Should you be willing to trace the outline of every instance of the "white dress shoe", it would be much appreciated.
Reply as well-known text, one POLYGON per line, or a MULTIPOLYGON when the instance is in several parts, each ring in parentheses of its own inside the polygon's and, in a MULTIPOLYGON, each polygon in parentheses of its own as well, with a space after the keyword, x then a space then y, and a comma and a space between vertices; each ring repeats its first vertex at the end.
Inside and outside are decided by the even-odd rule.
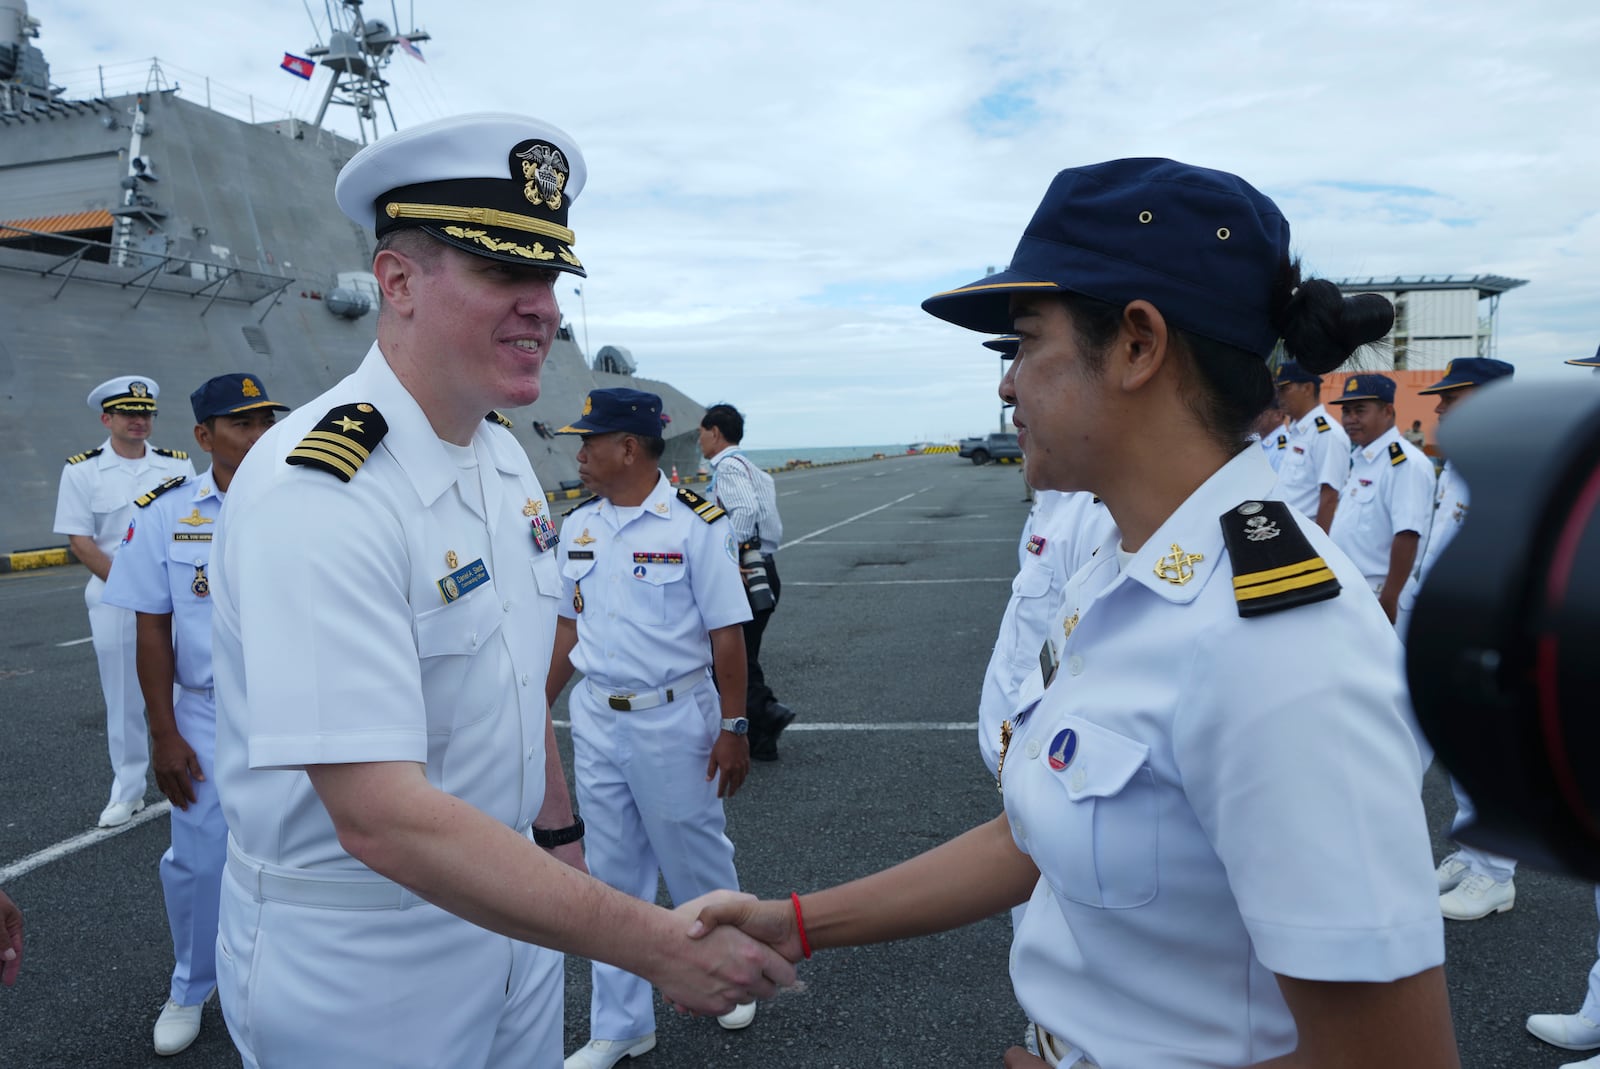
POLYGON ((153 1030, 154 1053, 164 1056, 175 1055, 188 1048, 196 1039, 200 1029, 203 1006, 211 999, 209 993, 202 1003, 190 1006, 184 1006, 169 998, 158 1017, 153 1030))
POLYGON ((136 814, 146 808, 143 799, 131 803, 123 802, 114 802, 107 805, 103 810, 98 819, 98 826, 102 828, 116 827, 125 824, 136 814))
POLYGON ((1600 1055, 1592 1057, 1581 1061, 1575 1062, 1564 1063, 1559 1069, 1600 1069, 1600 1055))
POLYGON ((751 1002, 737 1005, 728 1013, 717 1017, 717 1022, 723 1029, 731 1031, 738 1030, 748 1027, 754 1020, 756 1013, 756 1002, 751 1002))
POLYGON ((652 1050, 656 1044, 656 1036, 653 1032, 642 1037, 625 1040, 592 1040, 583 1047, 574 1052, 564 1060, 563 1069, 611 1069, 622 1059, 636 1057, 652 1050))
POLYGON ((1547 1043, 1564 1049, 1581 1051, 1600 1049, 1600 1024, 1580 1014, 1536 1014, 1527 1018, 1526 1027, 1528 1032, 1547 1043))
POLYGON ((1459 921, 1476 920, 1494 913, 1508 911, 1513 907, 1515 899, 1514 880, 1496 881, 1484 874, 1474 872, 1467 875, 1454 889, 1440 897, 1440 909, 1445 918, 1459 921))
POLYGON ((1460 858, 1459 853, 1451 853, 1437 866, 1436 873, 1438 891, 1442 895, 1452 890, 1459 885, 1470 871, 1470 866, 1460 858))

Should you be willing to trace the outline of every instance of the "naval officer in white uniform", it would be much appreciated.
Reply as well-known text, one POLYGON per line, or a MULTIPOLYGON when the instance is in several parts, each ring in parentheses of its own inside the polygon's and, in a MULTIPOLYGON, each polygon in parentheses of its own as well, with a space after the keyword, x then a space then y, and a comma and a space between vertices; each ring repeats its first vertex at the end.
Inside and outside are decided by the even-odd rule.
POLYGON ((697 1013, 722 1013, 794 979, 790 964, 746 938, 704 949, 685 938, 686 918, 613 890, 583 872, 579 838, 544 697, 561 584, 543 490, 498 408, 531 405, 561 319, 553 288, 560 272, 582 273, 567 212, 584 185, 585 164, 570 136, 545 122, 516 115, 477 115, 435 120, 367 146, 342 169, 334 195, 355 224, 377 229, 373 271, 383 296, 375 343, 354 373, 283 421, 254 447, 230 488, 212 552, 218 789, 231 833, 219 921, 218 970, 223 1012, 246 1066, 558 1067, 562 1062, 562 951, 608 961, 650 978, 675 1002, 697 1013))
MULTIPOLYGON (((577 671, 584 677, 569 696, 577 793, 586 828, 585 859, 593 875, 621 891, 652 902, 663 877, 675 903, 739 884, 721 800, 736 793, 750 769, 743 625, 752 615, 738 566, 738 540, 723 509, 688 488, 674 488, 658 467, 664 444, 661 399, 644 391, 614 388, 590 391, 580 418, 556 432, 583 436, 577 459, 583 484, 597 495, 566 514, 559 553, 563 585, 556 640, 546 690, 551 704, 577 671)), ((648 980, 598 961, 593 965, 589 1041, 566 1059, 565 1069, 606 1069, 656 1046, 654 1009, 648 980)), ((718 1018, 725 1029, 749 1026, 756 1010, 752 1001, 718 1018)))
POLYGON ((1275 380, 1276 395, 1289 420, 1286 439, 1273 496, 1286 501, 1325 530, 1329 530, 1350 466, 1350 440, 1344 430, 1319 401, 1323 377, 1308 373, 1297 361, 1287 360, 1280 365, 1275 380))
POLYGON ((288 406, 271 401, 259 376, 236 373, 213 377, 191 394, 197 445, 212 458, 212 467, 193 481, 176 475, 135 500, 136 509, 103 594, 104 603, 135 612, 139 671, 152 744, 151 762, 158 787, 171 803, 171 841, 158 866, 176 959, 168 996, 152 1032, 155 1052, 166 1057, 184 1051, 199 1035, 202 1010, 216 986, 215 951, 219 894, 228 832, 213 782, 216 725, 211 649, 210 551, 223 498, 242 458, 288 406))
POLYGON ((109 434, 100 446, 68 458, 61 476, 53 531, 67 536, 74 556, 92 572, 84 593, 107 714, 107 740, 113 774, 110 796, 98 818, 99 827, 120 826, 143 808, 149 755, 144 706, 135 665, 135 625, 133 612, 102 603, 102 593, 118 546, 125 535, 135 498, 171 477, 195 475, 186 452, 156 448, 147 444, 157 415, 158 384, 146 375, 122 375, 98 385, 86 398, 109 434))
POLYGON ((1391 1069, 1453 1069, 1457 1061, 1442 966, 1444 949, 1420 790, 1422 768, 1404 716, 1398 640, 1351 563, 1313 522, 1269 496, 1275 477, 1246 432, 1273 389, 1266 362, 1277 342, 1318 374, 1388 332, 1393 309, 1377 295, 1344 298, 1330 281, 1301 278, 1284 219, 1271 201, 1236 176, 1157 158, 1071 168, 1058 174, 1004 271, 924 302, 930 313, 987 334, 1014 328, 1023 344, 1003 383, 1035 485, 1097 493, 1117 527, 1067 585, 1053 677, 1011 736, 1002 768, 1005 815, 890 871, 786 902, 722 904, 702 911, 701 924, 738 923, 798 958, 819 947, 856 944, 954 928, 1032 896, 1010 959, 1016 994, 1038 1029, 1044 1060, 1013 1047, 1006 1066, 1208 1069, 1286 1062, 1391 1069))

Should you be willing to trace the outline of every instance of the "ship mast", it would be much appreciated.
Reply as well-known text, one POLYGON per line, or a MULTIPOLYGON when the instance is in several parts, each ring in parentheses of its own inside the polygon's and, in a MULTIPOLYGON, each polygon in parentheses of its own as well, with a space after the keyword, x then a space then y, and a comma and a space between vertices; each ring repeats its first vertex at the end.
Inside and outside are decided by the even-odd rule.
POLYGON ((387 94, 388 83, 382 76, 402 40, 410 45, 431 39, 428 33, 416 30, 400 34, 380 20, 362 18, 362 0, 339 0, 349 19, 348 29, 332 29, 327 45, 316 44, 307 49, 307 56, 316 59, 334 74, 312 125, 320 129, 330 103, 352 107, 356 114, 362 144, 372 140, 380 136, 377 106, 381 102, 392 129, 398 128, 387 94))

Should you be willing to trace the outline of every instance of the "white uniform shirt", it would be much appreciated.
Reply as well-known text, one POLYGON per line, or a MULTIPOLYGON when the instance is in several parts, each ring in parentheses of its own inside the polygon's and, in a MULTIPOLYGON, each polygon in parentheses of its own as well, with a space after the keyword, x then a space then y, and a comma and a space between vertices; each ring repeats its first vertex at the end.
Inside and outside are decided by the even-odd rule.
POLYGON ((1278 468, 1278 481, 1269 496, 1286 502, 1310 518, 1315 519, 1320 501, 1320 487, 1325 484, 1337 489, 1344 487, 1350 464, 1350 442, 1339 421, 1330 417, 1324 407, 1320 404, 1287 427, 1287 445, 1278 468))
POLYGON ((758 529, 760 534, 760 553, 767 555, 776 554, 782 540, 782 523, 777 509, 775 489, 770 475, 756 467, 736 446, 730 446, 708 460, 712 470, 712 479, 708 492, 728 514, 738 543, 747 543, 758 529))
POLYGON ((1039 490, 1018 545, 1019 567, 986 672, 979 704, 979 752, 992 775, 997 770, 1001 725, 1017 710, 1023 681, 1039 669, 1039 655, 1048 630, 1060 621, 1059 600, 1067 581, 1098 547, 1112 526, 1108 510, 1090 493, 1039 490))
POLYGON ((102 597, 103 602, 142 613, 171 615, 176 661, 176 681, 184 687, 201 691, 212 687, 210 553, 224 494, 217 490, 212 470, 161 495, 147 507, 136 508, 102 597))
POLYGON ((1284 456, 1288 448, 1288 432, 1284 430, 1278 430, 1257 440, 1274 472, 1280 470, 1284 456))
POLYGON ((1470 507, 1468 488, 1458 472, 1450 462, 1446 461, 1438 477, 1435 490, 1433 514, 1424 545, 1419 555, 1419 562, 1403 591, 1400 603, 1401 609, 1409 613, 1414 607, 1417 594, 1440 555, 1457 535, 1465 521, 1470 507))
POLYGON ((173 476, 194 477, 194 468, 188 458, 167 454, 147 445, 143 456, 135 459, 122 458, 115 453, 109 438, 100 446, 98 455, 64 466, 61 476, 53 530, 58 534, 90 536, 100 551, 113 556, 126 533, 135 498, 173 476))
POLYGON ((1397 638, 1353 565, 1309 519, 1297 525, 1344 587, 1336 598, 1249 619, 1239 617, 1219 516, 1243 502, 1268 496, 1274 477, 1256 449, 1246 448, 1197 490, 1120 569, 1116 531, 1068 584, 1061 608, 1077 622, 1060 647, 1060 673, 1011 739, 1004 766, 1004 803, 1016 843, 1038 863, 1042 876, 1015 937, 1010 966, 1018 999, 1031 1018, 1102 1065, 1191 1069, 1246 1065, 1284 1054, 1296 1046, 1296 1028, 1272 973, 1329 981, 1389 981, 1439 965, 1445 955, 1416 748, 1400 711, 1404 689, 1397 638), (1180 545, 1193 577, 1181 586, 1156 577, 1154 565, 1180 545), (1064 753, 1070 729, 1076 751, 1064 753))
POLYGON ((286 416, 252 448, 231 484, 213 547, 214 651, 218 708, 217 785, 233 838, 244 852, 262 862, 305 869, 368 871, 339 845, 332 823, 302 768, 312 764, 401 761, 423 763, 428 782, 514 828, 526 829, 544 801, 545 686, 561 582, 554 552, 537 549, 528 517, 546 500, 519 442, 490 420, 479 424, 471 445, 479 465, 463 473, 374 344, 361 367, 322 396, 286 416), (369 403, 387 420, 388 432, 348 484, 322 470, 286 465, 285 457, 333 406, 369 403), (441 581, 481 560, 488 579, 446 603, 441 581))
POLYGON ((1377 588, 1387 576, 1394 536, 1408 530, 1426 537, 1433 505, 1435 478, 1431 460, 1392 428, 1353 454, 1351 470, 1342 492, 1329 534, 1361 570, 1371 588, 1377 588), (1391 445, 1398 445, 1400 461, 1391 453, 1391 445))
POLYGON ((562 581, 561 616, 576 619, 580 640, 570 656, 574 667, 597 685, 615 691, 649 690, 711 665, 709 631, 746 622, 752 617, 737 563, 737 547, 730 524, 722 517, 708 524, 677 496, 677 490, 659 472, 657 483, 640 507, 620 508, 602 497, 582 506, 565 518, 558 548, 562 581), (581 613, 574 608, 579 592, 584 600, 581 613))

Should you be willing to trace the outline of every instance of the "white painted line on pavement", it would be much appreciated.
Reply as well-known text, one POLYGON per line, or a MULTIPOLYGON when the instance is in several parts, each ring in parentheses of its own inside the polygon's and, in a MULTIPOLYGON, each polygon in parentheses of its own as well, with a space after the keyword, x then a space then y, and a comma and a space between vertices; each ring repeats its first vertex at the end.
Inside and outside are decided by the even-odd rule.
POLYGON ((170 812, 171 803, 164 799, 159 802, 148 806, 126 823, 114 828, 96 828, 48 847, 0 869, 0 887, 5 885, 39 867, 121 834, 150 821, 166 815, 170 812))
POLYGON ((76 646, 94 641, 92 636, 59 643, 55 644, 58 648, 76 646))
POLYGON ((909 499, 932 488, 926 487, 884 504, 784 543, 779 547, 781 549, 801 543, 870 515, 877 513, 909 499))

